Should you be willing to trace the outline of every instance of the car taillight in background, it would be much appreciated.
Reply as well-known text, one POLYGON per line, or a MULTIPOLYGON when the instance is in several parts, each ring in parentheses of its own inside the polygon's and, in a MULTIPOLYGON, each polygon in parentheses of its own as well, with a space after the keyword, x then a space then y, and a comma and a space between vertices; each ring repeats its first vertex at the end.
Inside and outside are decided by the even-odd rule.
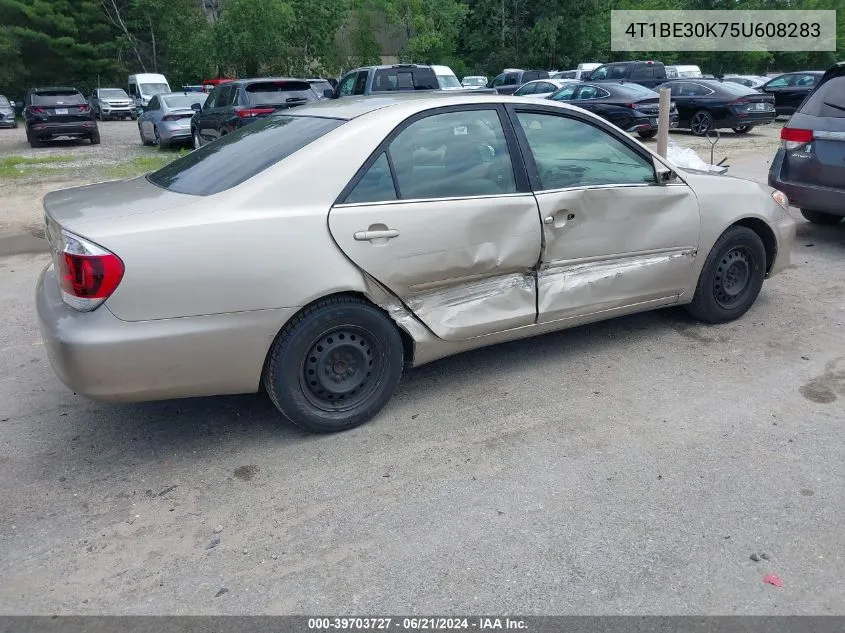
POLYGON ((811 130, 785 127, 781 131, 781 140, 784 147, 788 150, 796 150, 810 143, 813 139, 813 131, 811 130))
POLYGON ((173 121, 192 118, 193 114, 189 114, 173 114, 162 117, 162 121, 173 121))
POLYGON ((80 113, 86 113, 90 111, 90 106, 87 104, 82 104, 78 106, 77 106, 79 110, 80 113))
POLYGON ((250 118, 262 115, 271 114, 275 111, 274 108, 236 108, 235 110, 238 117, 243 118, 250 118))
POLYGON ((83 312, 92 311, 101 305, 115 290, 122 279, 125 270, 123 263, 118 256, 103 248, 80 237, 67 232, 48 220, 47 225, 47 234, 51 246, 53 262, 61 289, 62 299, 68 306, 83 312))

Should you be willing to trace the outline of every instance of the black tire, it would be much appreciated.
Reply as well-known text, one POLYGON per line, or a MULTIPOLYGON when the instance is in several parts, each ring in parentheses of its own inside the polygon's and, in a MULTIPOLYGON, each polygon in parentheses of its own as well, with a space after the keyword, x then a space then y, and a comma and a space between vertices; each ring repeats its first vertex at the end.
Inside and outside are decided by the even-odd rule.
POLYGON ((91 145, 99 145, 101 142, 100 133, 98 129, 96 129, 90 136, 90 141, 91 145))
POLYGON ((805 209, 800 209, 802 216, 810 222, 814 224, 830 226, 838 224, 843 220, 843 217, 838 215, 805 209))
POLYGON ((39 140, 31 131, 28 127, 26 133, 27 139, 32 149, 33 148, 38 148, 43 147, 43 141, 39 140))
POLYGON ((690 128, 693 134, 697 136, 707 136, 705 135, 716 126, 712 115, 708 110, 699 110, 693 114, 690 120, 690 128))
POLYGON ((740 126, 732 128, 733 131, 737 134, 746 134, 750 132, 755 126, 753 125, 746 125, 744 126, 740 126))
POLYGON ((137 120, 138 116, 136 113, 132 113, 129 115, 131 120, 137 120))
POLYGON ((141 140, 141 141, 144 146, 148 146, 153 145, 153 142, 148 140, 144 134, 141 127, 141 126, 140 122, 138 125, 139 133, 141 140))
POLYGON ((274 405, 293 424, 309 431, 322 433, 342 431, 365 423, 378 413, 394 393, 402 374, 404 359, 402 340, 394 323, 378 309, 361 299, 353 297, 336 297, 321 301, 301 312, 284 327, 271 348, 263 376, 263 384, 274 405))
POLYGON ((714 245, 705 262, 691 303, 684 307, 695 318, 710 323, 725 323, 741 317, 754 303, 760 291, 765 277, 766 263, 766 252, 761 238, 751 229, 740 226, 732 226, 726 230, 714 245))
POLYGON ((646 140, 654 138, 657 134, 657 130, 649 130, 637 132, 638 136, 642 139, 646 140))
POLYGON ((193 130, 192 134, 193 148, 194 149, 199 149, 202 145, 201 140, 199 134, 197 130, 193 130))
POLYGON ((158 146, 160 150, 165 150, 169 148, 169 142, 161 139, 158 130, 154 125, 155 143, 158 146))

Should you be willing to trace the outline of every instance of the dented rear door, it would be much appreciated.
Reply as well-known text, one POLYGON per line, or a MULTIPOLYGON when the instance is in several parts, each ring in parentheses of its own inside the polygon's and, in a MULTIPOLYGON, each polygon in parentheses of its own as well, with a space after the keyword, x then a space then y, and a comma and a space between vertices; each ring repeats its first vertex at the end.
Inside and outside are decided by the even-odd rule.
POLYGON ((546 322, 604 312, 638 305, 655 307, 676 302, 680 294, 689 283, 698 242, 700 223, 698 204, 692 190, 680 181, 666 185, 657 185, 653 159, 623 137, 580 118, 545 112, 517 112, 518 132, 527 146, 536 166, 534 181, 544 232, 544 249, 538 275, 538 322, 546 322))
POLYGON ((516 139, 506 137, 497 107, 480 108, 444 108, 406 122, 361 171, 329 216, 329 228, 340 249, 360 268, 392 291, 438 336, 446 340, 461 340, 536 323, 535 273, 541 250, 541 230, 536 199, 529 190, 523 170, 521 178, 515 173, 510 148, 516 139))

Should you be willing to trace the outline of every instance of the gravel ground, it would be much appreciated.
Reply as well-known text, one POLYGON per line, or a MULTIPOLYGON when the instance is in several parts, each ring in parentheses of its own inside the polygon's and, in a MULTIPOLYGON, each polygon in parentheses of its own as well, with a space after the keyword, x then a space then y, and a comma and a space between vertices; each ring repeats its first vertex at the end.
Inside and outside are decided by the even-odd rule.
MULTIPOLYGON (((130 405, 98 404, 74 396, 57 381, 47 363, 33 318, 32 291, 44 254, 0 256, 0 498, 0 614, 514 613, 539 614, 845 614, 845 530, 845 266, 845 227, 817 227, 800 220, 792 267, 766 283, 758 303, 741 321, 722 326, 703 326, 672 310, 638 315, 461 355, 409 372, 386 410, 364 427, 333 436, 307 436, 283 424, 263 394, 130 405), (763 582, 772 573, 784 581, 782 588, 763 582)), ((746 153, 730 159, 756 180, 765 180, 765 157, 746 153)))

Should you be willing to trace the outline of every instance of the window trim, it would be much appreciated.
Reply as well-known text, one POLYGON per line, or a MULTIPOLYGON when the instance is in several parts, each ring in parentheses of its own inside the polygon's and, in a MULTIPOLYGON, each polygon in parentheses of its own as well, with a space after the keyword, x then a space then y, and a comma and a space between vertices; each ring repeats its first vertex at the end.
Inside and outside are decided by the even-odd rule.
POLYGON ((418 112, 402 121, 388 133, 366 160, 336 198, 332 206, 362 205, 388 203, 403 203, 415 201, 435 201, 469 199, 515 195, 523 195, 532 191, 524 155, 511 121, 502 104, 489 103, 468 104, 431 108, 418 112), (432 116, 454 112, 483 110, 496 112, 502 127, 514 175, 516 192, 475 196, 447 196, 435 198, 415 199, 402 199, 394 164, 389 148, 392 141, 408 127, 419 120, 432 116), (386 153, 398 200, 361 203, 346 203, 345 201, 354 189, 383 152, 386 153))
POLYGON ((654 157, 644 149, 634 144, 630 138, 623 132, 616 130, 603 120, 597 120, 585 115, 575 112, 541 104, 532 104, 520 105, 506 104, 505 108, 518 141, 533 193, 537 194, 569 190, 580 190, 594 188, 606 188, 656 186, 660 186, 657 181, 654 157), (654 176, 654 183, 604 183, 600 185, 582 185, 566 187, 548 188, 543 188, 535 160, 526 135, 517 117, 520 112, 524 113, 545 114, 573 120, 589 125, 611 136, 637 155, 650 165, 654 176))

